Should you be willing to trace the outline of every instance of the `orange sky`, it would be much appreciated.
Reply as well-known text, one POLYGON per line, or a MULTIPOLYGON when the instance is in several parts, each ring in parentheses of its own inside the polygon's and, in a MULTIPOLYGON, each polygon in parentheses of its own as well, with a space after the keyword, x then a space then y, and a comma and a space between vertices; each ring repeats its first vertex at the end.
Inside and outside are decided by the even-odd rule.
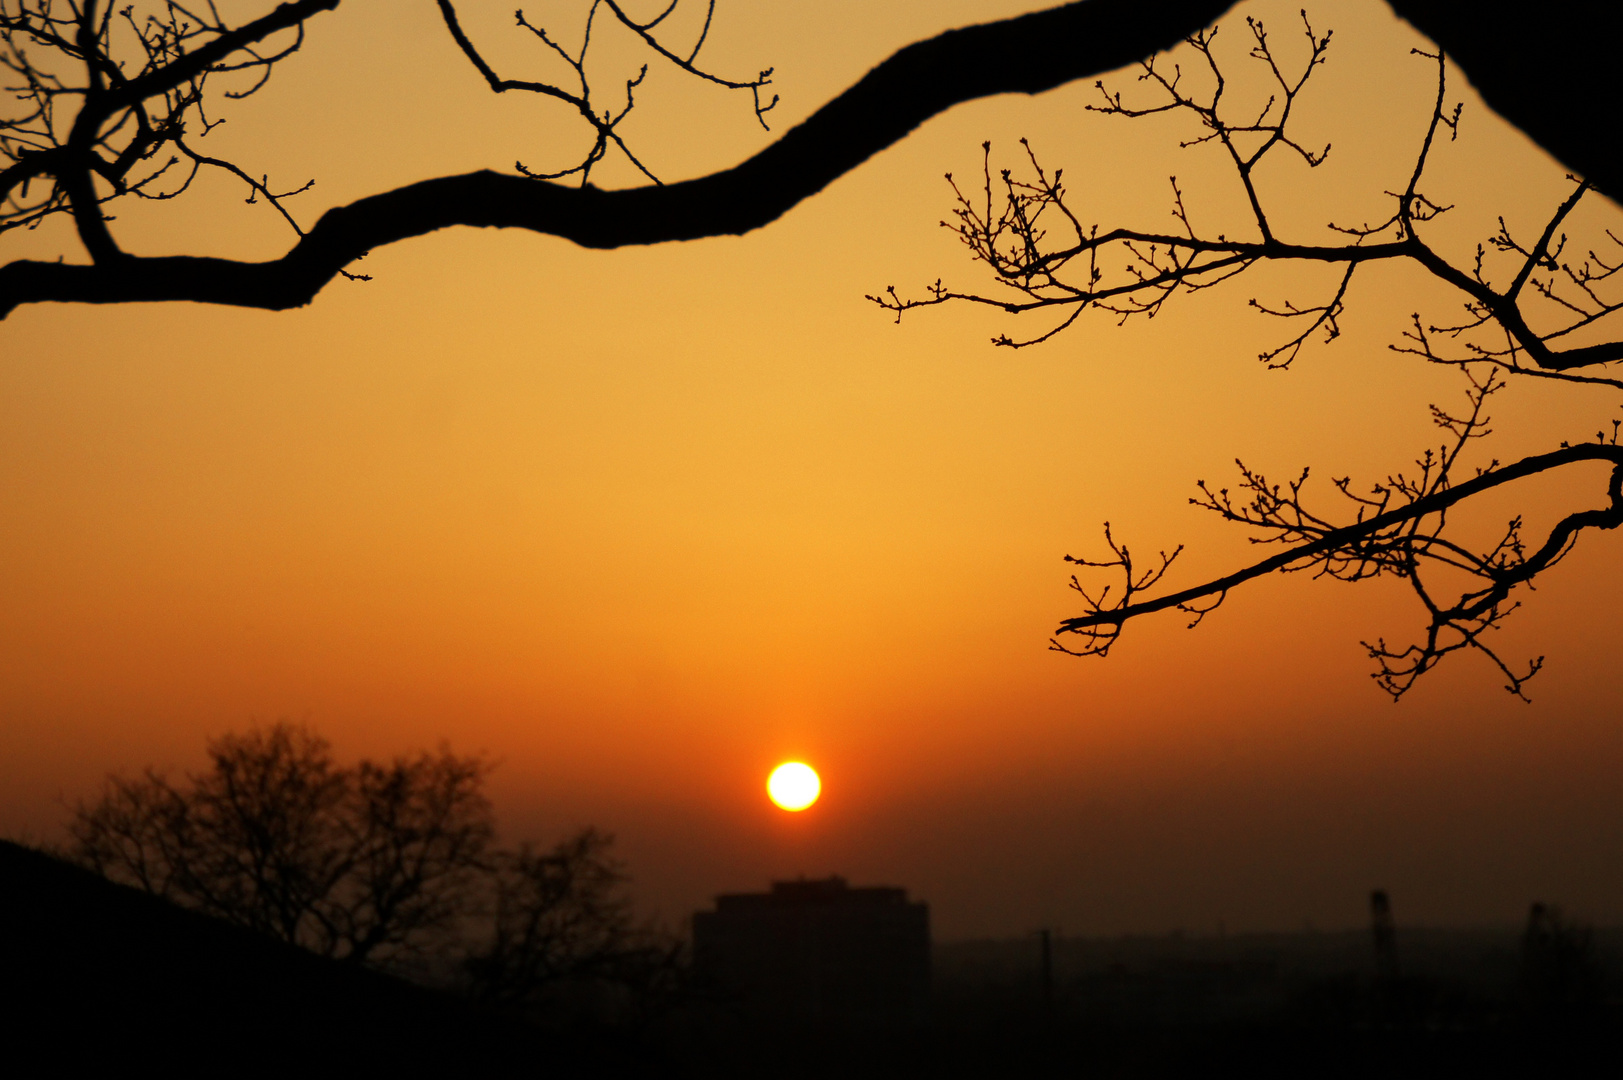
MULTIPOLYGON (((1169 172, 1214 233, 1233 207, 1232 181, 1166 123, 1131 124, 1082 112, 1090 90, 1079 86, 958 108, 755 235, 639 250, 587 253, 550 237, 458 229, 372 253, 369 284, 334 283, 307 309, 277 315, 188 305, 24 307, 0 327, 0 830, 45 838, 108 769, 196 764, 206 737, 277 717, 308 721, 347 755, 388 755, 440 742, 501 759, 493 790, 508 836, 548 838, 585 821, 616 831, 646 905, 678 918, 713 894, 801 872, 904 885, 933 904, 939 935, 1016 933, 1054 922, 1075 933, 1354 925, 1370 887, 1390 889, 1400 921, 1513 922, 1536 897, 1602 923, 1623 920, 1623 725, 1618 714, 1616 536, 1590 536, 1501 633, 1507 656, 1549 655, 1523 706, 1473 657, 1448 662, 1396 708, 1371 685, 1359 638, 1415 633, 1418 613, 1397 588, 1280 579, 1249 587, 1192 634, 1173 616, 1131 628, 1109 660, 1072 660, 1044 651, 1053 624, 1073 612, 1061 554, 1098 554, 1101 520, 1140 550, 1188 543, 1181 584, 1246 558, 1244 538, 1186 506, 1195 479, 1227 480, 1236 455, 1270 471, 1383 476, 1434 440, 1425 405, 1461 401, 1459 379, 1386 352, 1416 304, 1446 315, 1452 302, 1396 267, 1358 282, 1340 341, 1274 373, 1253 359, 1279 332, 1244 306, 1247 297, 1310 299, 1315 278, 1276 271, 1125 328, 1089 320, 1046 346, 1011 354, 986 343, 1010 324, 989 311, 931 309, 893 325, 863 293, 982 280, 937 222, 950 209, 943 171, 974 172, 986 137, 1007 157, 1025 135, 1099 220, 1165 227, 1169 172), (766 770, 790 756, 817 764, 826 786, 817 808, 791 819, 765 801, 766 770)), ((312 21, 309 46, 210 138, 253 171, 316 187, 291 205, 308 222, 327 206, 431 174, 561 163, 568 118, 534 101, 492 100, 423 4, 351 5, 312 21)), ((1314 23, 1336 29, 1329 63, 1304 101, 1304 136, 1336 147, 1324 169, 1265 175, 1299 234, 1383 212, 1381 191, 1402 184, 1429 105, 1431 70, 1407 52, 1418 40, 1376 4, 1317 3, 1314 23)), ((1040 4, 798 1, 721 7, 709 63, 731 74, 776 65, 782 131, 907 41, 1040 4)), ((1501 214, 1530 226, 1565 189, 1561 169, 1469 98, 1460 140, 1439 153, 1429 188, 1456 205, 1448 243, 1466 253, 1501 214)), ((765 142, 742 101, 652 74, 636 143, 664 178, 725 168, 765 142)), ((119 235, 132 250, 270 257, 288 246, 279 222, 219 181, 193 202, 120 209, 119 235)), ((1521 387, 1496 399, 1494 456, 1506 459, 1591 435, 1618 407, 1595 393, 1521 387)), ((1599 474, 1583 474, 1484 517, 1599 505, 1599 474)), ((533 60, 497 5, 469 5, 468 24, 511 69, 533 60)), ((1295 4, 1238 8, 1220 39, 1236 48, 1244 14, 1259 14, 1293 47, 1295 4)), ((45 229, 0 240, 0 259, 78 252, 45 229)), ((1596 201, 1583 227, 1616 227, 1616 210, 1596 201)))

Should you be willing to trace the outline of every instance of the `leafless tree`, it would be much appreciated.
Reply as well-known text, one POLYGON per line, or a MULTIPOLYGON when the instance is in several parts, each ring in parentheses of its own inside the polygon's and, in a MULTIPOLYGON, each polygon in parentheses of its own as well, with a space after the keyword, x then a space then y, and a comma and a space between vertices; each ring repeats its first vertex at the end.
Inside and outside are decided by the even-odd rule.
POLYGON ((70 827, 73 857, 105 876, 334 959, 390 965, 443 944, 478 892, 493 836, 491 807, 481 791, 488 767, 481 759, 460 757, 447 750, 343 769, 334 763, 328 743, 301 727, 282 724, 220 738, 209 745, 210 768, 176 782, 151 768, 137 778, 110 777, 99 800, 77 806, 70 827))
POLYGON ((544 852, 528 844, 495 859, 487 893, 488 917, 481 920, 464 962, 472 996, 481 1002, 520 1011, 557 1006, 561 997, 607 1007, 596 1009, 621 1019, 629 1009, 647 1008, 679 980, 682 945, 674 936, 637 922, 623 888, 627 880, 623 865, 612 856, 612 836, 587 827, 544 852))
MULTIPOLYGON (((629 35, 658 63, 745 95, 763 124, 775 102, 770 71, 727 77, 700 62, 714 14, 714 0, 705 0, 697 32, 676 35, 677 9, 700 0, 581 0, 579 32, 567 36, 517 14, 514 30, 534 42, 540 78, 498 73, 463 27, 452 0, 435 0, 448 34, 448 56, 460 55, 495 93, 530 93, 576 115, 592 136, 583 159, 427 179, 328 210, 306 228, 291 202, 310 182, 274 183, 259 163, 231 161, 205 150, 207 135, 231 101, 257 93, 342 0, 286 0, 247 20, 228 18, 213 1, 0 0, 0 57, 15 104, 0 114, 0 233, 67 214, 89 263, 18 259, 0 266, 0 317, 26 303, 185 300, 278 309, 304 305, 335 276, 363 277, 349 268, 370 249, 454 225, 524 228, 603 248, 747 232, 771 221, 941 111, 963 101, 1006 92, 1036 93, 1115 69, 1172 44, 1223 14, 1233 0, 1084 0, 1018 18, 957 30, 905 48, 758 154, 735 167, 689 181, 603 192, 587 183, 597 162, 621 153, 652 182, 657 170, 629 146, 621 125, 634 106, 642 74, 601 85, 589 52, 609 29, 629 35), (204 169, 224 171, 245 185, 250 200, 281 216, 297 236, 287 255, 264 262, 185 256, 147 257, 124 250, 109 223, 109 206, 124 199, 182 202, 193 178, 204 169)), ((1537 19, 1482 10, 1461 0, 1392 0, 1394 7, 1465 58, 1491 100, 1607 192, 1623 191, 1617 152, 1581 136, 1546 99, 1610 87, 1599 76, 1619 15, 1573 0, 1541 4, 1537 19), (1537 78, 1520 77, 1508 59, 1531 58, 1537 78)))
POLYGON ((1466 266, 1453 265, 1428 240, 1428 225, 1452 207, 1426 193, 1427 162, 1457 130, 1462 109, 1449 103, 1444 54, 1415 50, 1436 72, 1436 94, 1410 170, 1390 192, 1390 215, 1373 223, 1328 225, 1342 243, 1302 243, 1280 233, 1254 177, 1260 163, 1283 156, 1313 170, 1331 150, 1299 142, 1293 127, 1299 95, 1330 49, 1331 34, 1317 32, 1303 13, 1301 63, 1287 66, 1261 23, 1246 19, 1249 52, 1268 88, 1261 113, 1234 104, 1228 76, 1213 51, 1215 29, 1190 36, 1196 71, 1157 57, 1144 62, 1133 93, 1099 87, 1092 110, 1122 119, 1174 113, 1191 121, 1184 148, 1213 148, 1233 177, 1250 217, 1227 232, 1204 232, 1191 220, 1176 176, 1171 180, 1172 231, 1093 225, 1069 199, 1062 170, 1047 170, 1027 143, 1020 168, 992 169, 990 143, 980 185, 968 194, 949 176, 956 203, 948 227, 992 274, 998 292, 955 290, 938 281, 919 298, 905 298, 893 288, 871 299, 894 314, 947 303, 983 304, 1014 314, 1049 315, 1049 323, 1029 337, 997 336, 994 345, 1018 349, 1046 342, 1092 311, 1117 323, 1152 317, 1177 297, 1226 284, 1262 263, 1324 264, 1340 270, 1327 294, 1309 301, 1249 302, 1290 328, 1258 358, 1272 368, 1288 368, 1311 340, 1336 340, 1353 276, 1373 262, 1413 263, 1460 294, 1462 312, 1436 322, 1416 314, 1396 351, 1461 371, 1468 385, 1464 410, 1430 407, 1444 438, 1407 469, 1365 486, 1342 476, 1331 481, 1340 506, 1325 507, 1308 489, 1308 469, 1281 484, 1241 463, 1236 485, 1215 488, 1201 481, 1192 503, 1253 531, 1252 541, 1280 550, 1235 572, 1173 591, 1162 584, 1182 548, 1139 562, 1106 524, 1103 557, 1067 558, 1085 573, 1071 578, 1084 612, 1061 623, 1053 648, 1081 655, 1106 655, 1132 618, 1175 608, 1197 625, 1237 586, 1268 573, 1302 571, 1350 582, 1389 575, 1407 582, 1426 613, 1427 627, 1412 645, 1366 642, 1380 687, 1397 699, 1447 654, 1468 649, 1487 657, 1519 697, 1543 658, 1514 665, 1500 656, 1486 637, 1518 606, 1518 593, 1567 554, 1584 531, 1623 525, 1623 453, 1616 423, 1591 441, 1504 463, 1467 453, 1489 433, 1488 400, 1510 382, 1534 378, 1581 384, 1607 394, 1623 388, 1608 366, 1623 357, 1616 314, 1623 305, 1623 239, 1608 231, 1589 248, 1569 241, 1565 223, 1592 186, 1578 178, 1533 237, 1515 235, 1503 219, 1466 266), (1521 479, 1593 460, 1613 465, 1600 507, 1569 512, 1544 534, 1530 537, 1520 515, 1485 542, 1470 541, 1449 520, 1459 504, 1521 479))
POLYGON ((528 844, 511 851, 495 847, 492 807, 483 792, 489 764, 447 750, 341 768, 326 742, 304 727, 283 723, 220 738, 209 745, 209 768, 175 782, 151 768, 136 778, 110 777, 99 799, 77 805, 69 828, 75 860, 109 878, 330 958, 387 968, 440 983, 459 982, 480 1003, 529 1012, 559 1011, 547 992, 565 987, 611 993, 617 1020, 650 1003, 675 977, 681 950, 675 938, 636 921, 625 889, 628 879, 608 834, 587 827, 545 851, 528 844))

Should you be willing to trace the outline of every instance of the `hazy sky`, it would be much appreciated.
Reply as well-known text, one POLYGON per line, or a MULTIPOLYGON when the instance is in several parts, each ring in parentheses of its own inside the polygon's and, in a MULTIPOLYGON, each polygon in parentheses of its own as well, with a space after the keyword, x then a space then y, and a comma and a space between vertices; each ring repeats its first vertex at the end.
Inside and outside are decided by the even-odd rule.
MULTIPOLYGON (((1100 553, 1102 521, 1142 552, 1187 543, 1178 585, 1248 558, 1244 535, 1187 506, 1195 480, 1228 481, 1236 455, 1271 472, 1382 478, 1437 440, 1425 406, 1463 401, 1461 380, 1388 352, 1414 309, 1448 317, 1456 303, 1401 267, 1370 273, 1354 286, 1342 339, 1279 373, 1255 361, 1281 334, 1246 299, 1318 301, 1327 277, 1274 271, 1120 329, 1100 318, 1018 354, 989 346, 992 334, 1035 329, 985 309, 931 309, 894 324, 863 293, 985 281, 938 222, 951 208, 943 172, 978 173, 982 139, 1011 164, 1022 135, 1067 176, 1076 207, 1102 222, 1166 228, 1174 171, 1198 225, 1236 221, 1234 184, 1211 151, 1176 149, 1188 126, 1090 115, 1088 85, 956 108, 755 235, 597 253, 537 235, 455 230, 381 249, 302 311, 275 314, 187 305, 23 307, 0 329, 0 831, 46 838, 109 769, 197 765, 206 737, 279 717, 308 722, 348 756, 385 756, 439 743, 500 759, 492 790, 508 837, 548 839, 588 821, 616 832, 645 905, 677 919, 713 894, 799 873, 905 886, 932 904, 939 936, 1019 933, 1047 923, 1075 933, 1352 926, 1372 886, 1389 889, 1400 922, 1514 922, 1539 898, 1601 923, 1623 919, 1623 812, 1618 537, 1589 535, 1498 636, 1507 657, 1549 656, 1524 706, 1480 659, 1452 659, 1396 707, 1372 685, 1360 638, 1408 639, 1421 620, 1401 587, 1280 579, 1249 586, 1193 633, 1174 615, 1131 627, 1109 660, 1073 660, 1045 650, 1057 620, 1076 612, 1061 555, 1100 553), (823 772, 823 802, 796 818, 771 808, 763 787, 769 766, 797 756, 823 772)), ((489 95, 422 2, 347 5, 311 21, 309 45, 208 139, 277 184, 317 183, 289 205, 308 223, 328 206, 436 173, 564 165, 581 138, 562 109, 489 95)), ((1294 236, 1321 238, 1324 222, 1374 219, 1406 179, 1433 89, 1416 37, 1376 3, 1339 1, 1309 11, 1335 34, 1328 62, 1301 103, 1304 138, 1335 145, 1328 165, 1263 176, 1294 236)), ((722 2, 708 62, 734 76, 774 65, 781 132, 909 40, 1042 4, 922 0, 722 2)), ((1442 237, 1461 256, 1503 216, 1530 231, 1565 192, 1564 172, 1454 81, 1468 103, 1458 142, 1440 148, 1427 190, 1456 208, 1442 237)), ((765 145, 745 101, 653 71, 627 131, 661 177, 700 176, 765 145)), ((271 257, 288 247, 285 227, 233 183, 209 180, 192 202, 123 209, 114 227, 131 250, 271 257)), ((1588 436, 1619 414, 1606 394, 1519 387, 1497 399, 1491 456, 1504 460, 1588 436)), ((1483 524, 1600 504, 1599 471, 1503 499, 1483 524)), ((502 5, 467 2, 467 24, 515 76, 544 71, 502 5)), ((1243 94, 1244 15, 1265 18, 1285 56, 1301 54, 1295 1, 1239 7, 1221 33, 1243 94)), ((0 259, 78 251, 49 229, 0 239, 0 259)), ((1590 240, 1619 216, 1599 200, 1574 228, 1590 240)), ((570 4, 526 9, 568 33, 570 4)))

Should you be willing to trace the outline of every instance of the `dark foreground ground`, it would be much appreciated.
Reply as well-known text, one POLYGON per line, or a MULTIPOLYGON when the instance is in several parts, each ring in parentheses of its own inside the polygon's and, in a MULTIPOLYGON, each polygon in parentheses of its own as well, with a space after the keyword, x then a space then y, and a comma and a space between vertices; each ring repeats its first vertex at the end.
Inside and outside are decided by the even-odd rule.
POLYGON ((631 1071, 632 1062, 610 1044, 594 1043, 588 1055, 579 1039, 544 1033, 477 1012, 460 1001, 377 973, 327 961, 287 945, 176 907, 32 850, 0 841, 0 1078, 154 1075, 178 1077, 534 1075, 536 1062, 548 1062, 550 1075, 575 1076, 598 1070, 631 1071))
POLYGON ((1367 933, 1214 938, 1057 941, 1046 987, 1035 940, 938 946, 931 1019, 915 1029, 865 1032, 781 1030, 747 1020, 737 1005, 702 994, 638 1030, 549 1030, 478 1012, 459 1000, 368 971, 343 967, 154 900, 32 851, 0 842, 0 1075, 24 1077, 158 1072, 172 1076, 643 1076, 704 1078, 1292 1076, 1296 1077, 1623 1076, 1623 1006, 1619 935, 1601 933, 1566 961, 1529 965, 1519 931, 1399 931, 1398 977, 1377 980, 1367 933))
POLYGON ((1255 936, 1223 939, 1140 938, 1057 942, 1046 990, 1036 941, 938 945, 930 1022, 913 1031, 791 1033, 738 1026, 707 1031, 693 1023, 671 1057, 688 1075, 803 1077, 1526 1077, 1623 1077, 1622 934, 1594 934, 1587 951, 1562 970, 1537 969, 1529 980, 1520 929, 1398 932, 1402 965, 1396 979, 1377 980, 1370 933, 1255 936))

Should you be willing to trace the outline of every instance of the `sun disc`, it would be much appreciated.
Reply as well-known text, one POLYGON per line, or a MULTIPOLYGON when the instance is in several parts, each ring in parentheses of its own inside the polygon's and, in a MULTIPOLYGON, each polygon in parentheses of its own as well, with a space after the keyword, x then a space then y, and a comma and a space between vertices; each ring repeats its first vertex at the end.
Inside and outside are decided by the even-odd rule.
POLYGON ((821 784, 817 773, 809 766, 800 762, 790 762, 781 765, 772 772, 767 785, 770 798, 779 807, 788 811, 801 811, 815 803, 820 795, 821 784))

